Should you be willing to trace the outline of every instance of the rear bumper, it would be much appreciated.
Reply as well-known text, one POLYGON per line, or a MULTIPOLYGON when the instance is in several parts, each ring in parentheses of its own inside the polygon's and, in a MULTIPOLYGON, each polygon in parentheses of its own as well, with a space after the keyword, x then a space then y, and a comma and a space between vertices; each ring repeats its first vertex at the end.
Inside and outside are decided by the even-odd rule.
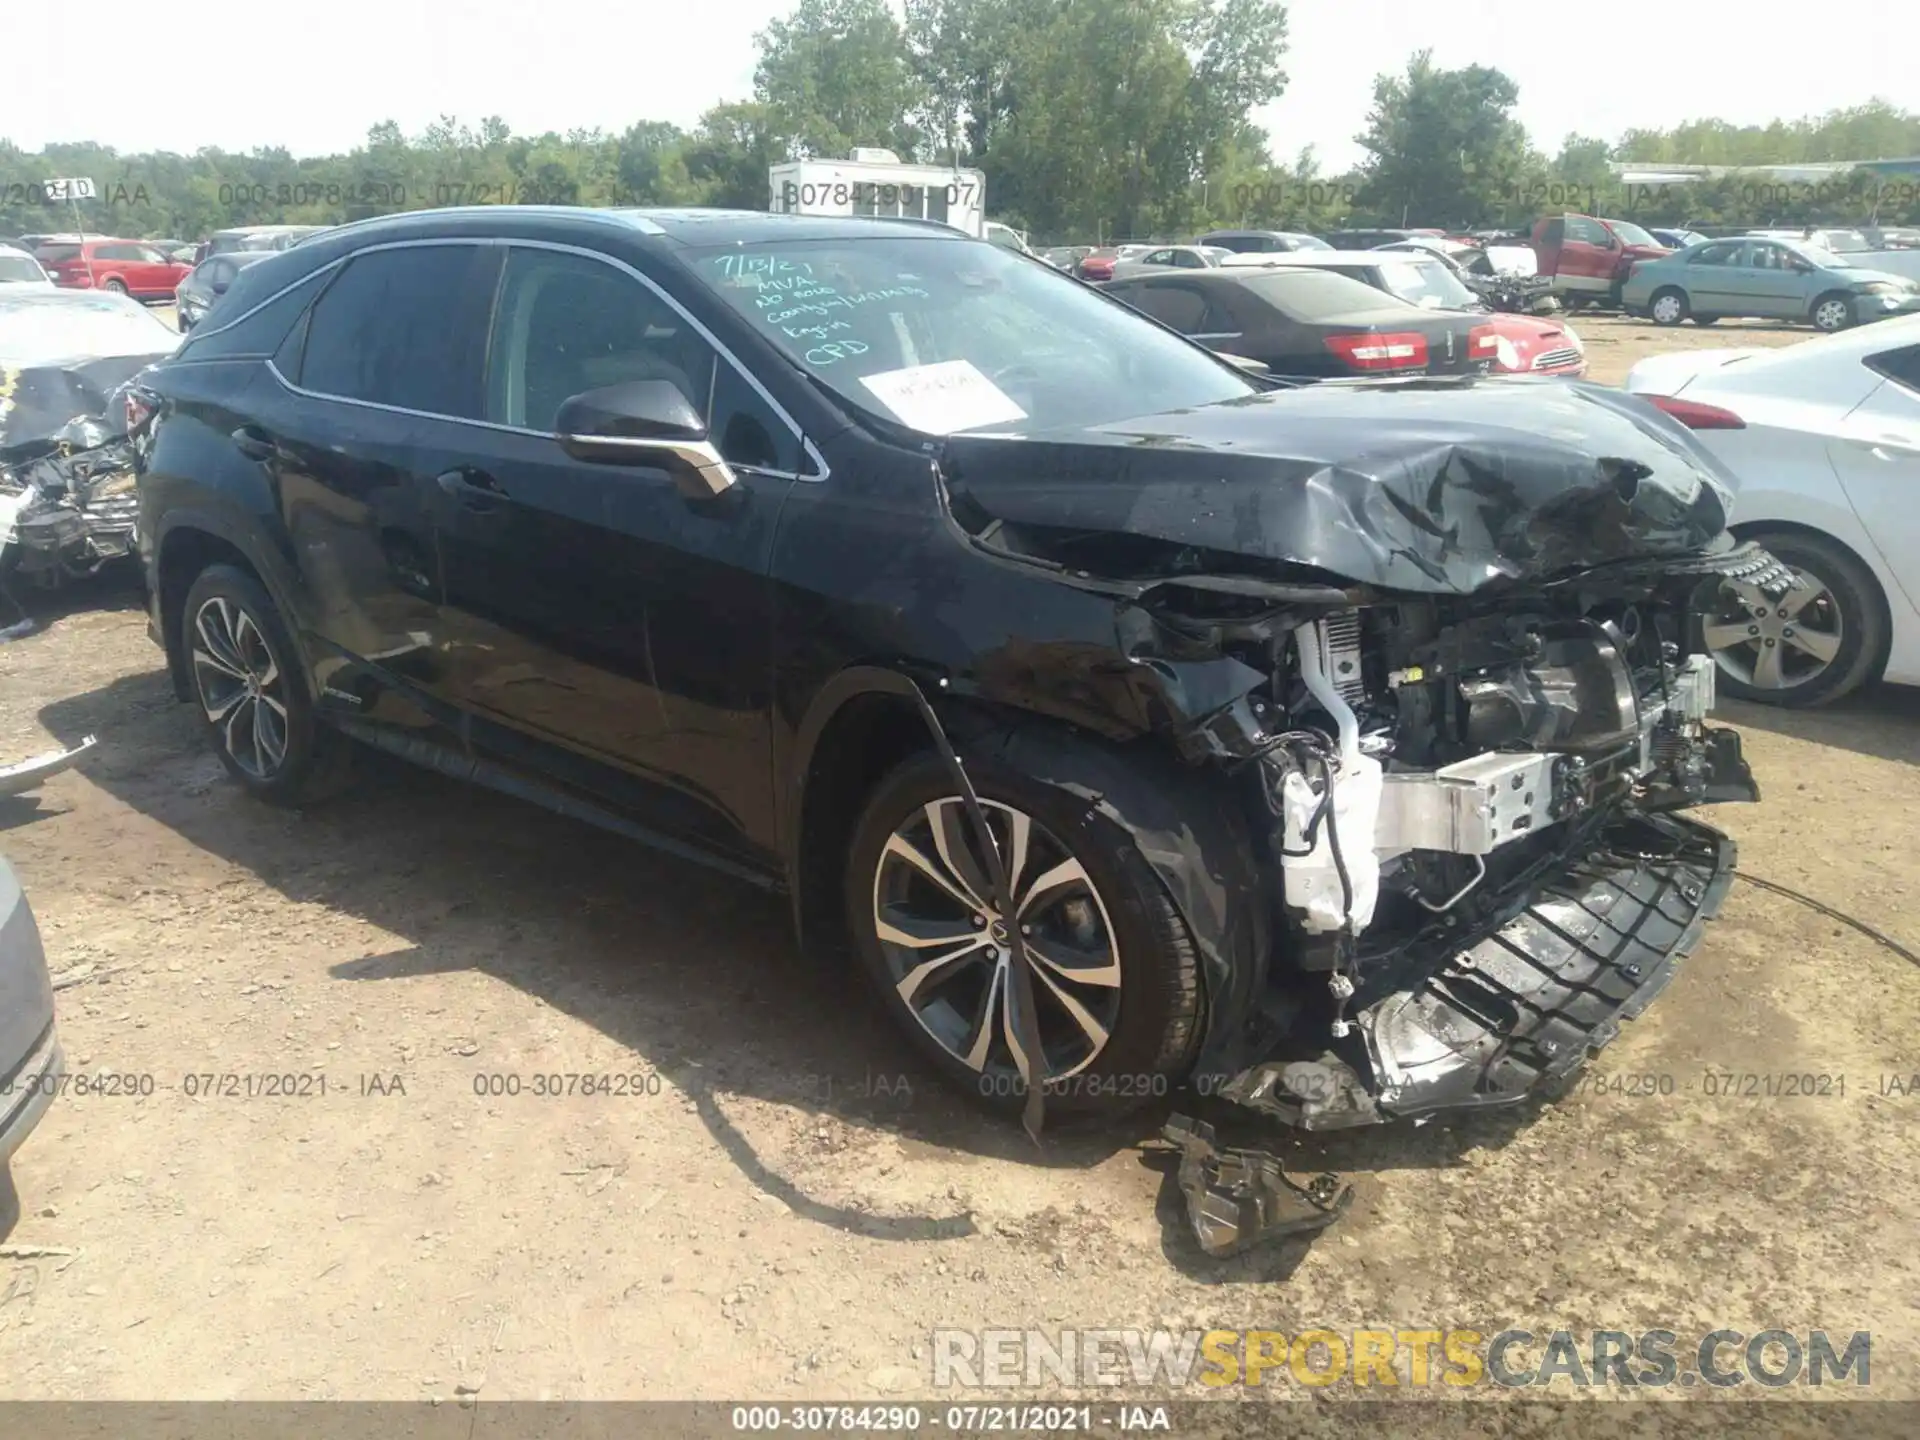
POLYGON ((1710 827, 1677 815, 1625 816, 1609 820, 1582 852, 1558 863, 1506 908, 1506 920, 1461 941, 1415 943, 1379 981, 1368 980, 1353 1000, 1353 1033, 1335 1052, 1270 1058, 1226 1080, 1215 1093, 1306 1130, 1327 1130, 1374 1124, 1446 1110, 1507 1106, 1537 1094, 1553 1095, 1662 992, 1721 905, 1732 881, 1737 853, 1733 840, 1710 827))
POLYGON ((0 1082, 0 1166, 4 1166, 30 1135, 50 1106, 65 1072, 65 1062, 54 1024, 49 1023, 33 1050, 15 1072, 0 1082))

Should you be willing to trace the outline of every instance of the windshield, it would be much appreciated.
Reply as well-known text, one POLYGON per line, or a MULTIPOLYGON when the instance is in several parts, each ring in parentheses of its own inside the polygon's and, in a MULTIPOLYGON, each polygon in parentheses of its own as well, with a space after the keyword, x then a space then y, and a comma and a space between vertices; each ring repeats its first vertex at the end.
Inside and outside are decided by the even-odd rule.
POLYGON ((1410 261, 1390 261, 1379 266, 1381 288, 1408 303, 1432 309, 1473 309, 1482 302, 1447 266, 1436 261, 1410 261))
POLYGON ((990 245, 907 235, 714 248, 685 252, 697 275, 817 382, 860 410, 934 435, 990 429, 1032 431, 1083 427, 1245 396, 1259 389, 1242 374, 1063 274, 990 245))
POLYGON ((18 253, 0 252, 0 283, 15 282, 40 282, 46 279, 44 272, 30 256, 18 253))
POLYGON ((39 303, 31 303, 27 294, 16 294, 0 304, 0 363, 28 365, 89 358, 171 353, 181 336, 134 301, 116 296, 71 296, 71 292, 55 292, 39 303))
POLYGON ((1649 232, 1630 222, 1609 220, 1604 223, 1623 244, 1664 248, 1649 232))

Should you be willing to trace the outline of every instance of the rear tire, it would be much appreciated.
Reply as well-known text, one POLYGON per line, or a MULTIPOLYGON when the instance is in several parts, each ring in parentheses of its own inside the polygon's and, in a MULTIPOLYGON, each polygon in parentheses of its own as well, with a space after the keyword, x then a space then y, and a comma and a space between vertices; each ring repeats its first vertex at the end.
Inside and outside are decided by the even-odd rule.
POLYGON ((1809 581, 1816 594, 1809 598, 1793 591, 1780 603, 1761 604, 1765 597, 1719 589, 1702 597, 1708 644, 1718 666, 1717 689, 1741 700, 1787 708, 1810 708, 1829 704, 1855 691, 1876 672, 1886 651, 1889 627, 1884 596, 1873 574, 1845 548, 1827 537, 1796 531, 1759 531, 1746 536, 1809 581))
MULTIPOLYGON (((1033 984, 1049 1083, 1046 1101, 1049 1113, 1113 1117, 1170 1093, 1182 1083, 1198 1051, 1203 1006, 1198 955, 1185 923, 1129 834, 1079 798, 1002 764, 970 759, 967 768, 1010 866, 1019 865, 1014 894, 1028 896, 1023 934, 1036 957, 1033 984), (1057 877, 1045 890, 1033 885, 1044 874, 1057 877)), ((999 999, 1010 961, 993 937, 1005 929, 989 903, 976 909, 969 899, 987 888, 966 815, 946 766, 937 756, 920 755, 905 762, 880 783, 864 809, 849 850, 844 887, 846 914, 863 967, 889 1014, 948 1082, 992 1111, 1019 1112, 1026 1097, 1007 1037, 1010 1013, 999 999), (954 963, 925 969, 941 957, 954 963), (946 879, 930 878, 928 863, 946 879)))
POLYGON ((102 282, 101 288, 106 291, 122 295, 128 295, 128 288, 122 280, 116 277, 111 277, 102 282))
POLYGON ((226 769, 254 798, 289 808, 315 803, 337 793, 348 780, 352 742, 317 719, 300 656, 271 597, 256 578, 235 566, 220 564, 201 572, 189 590, 181 614, 181 642, 202 727, 226 769))
POLYGON ((1690 307, 1685 293, 1676 287, 1666 287, 1654 293, 1649 302, 1648 313, 1654 324, 1666 328, 1678 326, 1688 318, 1690 307))

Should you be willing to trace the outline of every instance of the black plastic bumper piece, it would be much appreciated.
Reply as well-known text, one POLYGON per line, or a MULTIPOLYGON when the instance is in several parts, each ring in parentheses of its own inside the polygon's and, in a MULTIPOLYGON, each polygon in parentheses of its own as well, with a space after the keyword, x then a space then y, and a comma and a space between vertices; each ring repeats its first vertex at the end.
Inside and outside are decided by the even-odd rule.
POLYGON ((1349 1208, 1354 1192, 1333 1175, 1324 1173, 1303 1184, 1288 1177, 1277 1158, 1264 1150, 1216 1149, 1213 1126, 1176 1114, 1166 1124, 1162 1136, 1181 1150, 1177 1181, 1185 1197, 1192 1232, 1203 1251, 1213 1258, 1225 1258, 1270 1241, 1316 1233, 1337 1221, 1349 1208))
POLYGON ((1625 816, 1599 831, 1594 844, 1549 872, 1511 918, 1463 944, 1408 955, 1395 973, 1409 978, 1372 995, 1364 986, 1352 1018, 1364 1057, 1349 1046, 1308 1058, 1274 1058, 1234 1076, 1218 1092, 1226 1098, 1308 1130, 1347 1128, 1446 1110, 1510 1105, 1537 1093, 1552 1095, 1662 992, 1719 908, 1732 881, 1738 851, 1731 838, 1690 818, 1625 816))

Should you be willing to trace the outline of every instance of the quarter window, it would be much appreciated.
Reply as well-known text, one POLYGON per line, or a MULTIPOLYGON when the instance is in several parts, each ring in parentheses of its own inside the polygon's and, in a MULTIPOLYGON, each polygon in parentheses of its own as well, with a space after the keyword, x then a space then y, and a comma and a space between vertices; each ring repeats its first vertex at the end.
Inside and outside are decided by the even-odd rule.
POLYGON ((1920 344, 1902 349, 1884 352, 1868 357, 1865 363, 1871 369, 1911 392, 1920 394, 1920 344))
POLYGON ((495 261, 487 246, 427 245, 366 252, 353 258, 316 301, 308 321, 298 384, 324 395, 461 418, 479 418, 486 308, 475 287, 495 261))
POLYGON ((801 469, 800 442, 733 365, 720 356, 691 323, 649 287, 606 262, 566 252, 517 247, 509 253, 495 316, 486 383, 486 419, 520 428, 552 432, 561 405, 573 395, 640 380, 665 380, 675 385, 707 420, 711 439, 730 463, 789 472, 801 469))

